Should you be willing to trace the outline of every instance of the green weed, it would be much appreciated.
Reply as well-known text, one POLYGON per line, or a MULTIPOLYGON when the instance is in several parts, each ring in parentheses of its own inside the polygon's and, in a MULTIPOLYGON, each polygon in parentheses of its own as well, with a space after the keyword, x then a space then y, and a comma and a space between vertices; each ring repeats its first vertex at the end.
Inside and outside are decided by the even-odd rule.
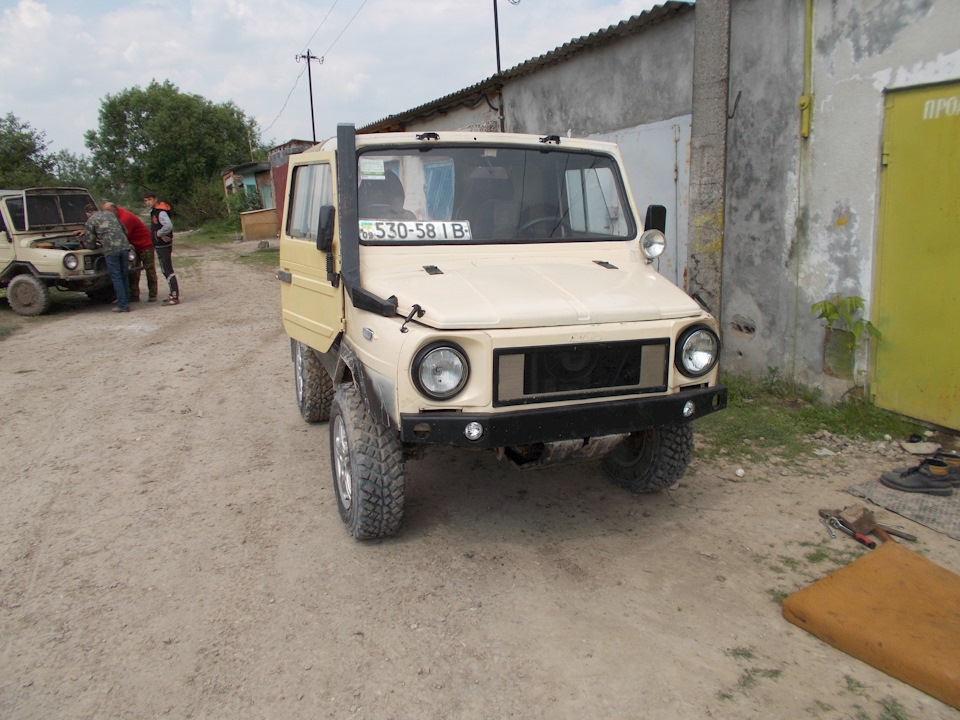
POLYGON ((248 263, 256 263, 274 267, 279 265, 279 247, 272 247, 270 248, 256 250, 249 253, 242 254, 237 257, 238 261, 248 263))
POLYGON ((724 651, 724 654, 735 659, 742 659, 751 660, 755 658, 752 649, 748 648, 736 647, 738 648, 732 648, 724 651))
POLYGON ((0 325, 0 342, 8 337, 17 329, 16 326, 10 325, 0 325))
POLYGON ((780 590, 776 589, 770 589, 766 592, 771 598, 775 602, 779 605, 782 605, 785 600, 789 597, 789 594, 780 590))
POLYGON ((904 707, 900 705, 898 701, 892 698, 887 698, 879 702, 884 710, 877 720, 911 720, 904 707))
POLYGON ((713 460, 722 453, 729 461, 743 458, 748 454, 762 461, 775 457, 781 461, 790 461, 811 450, 804 438, 824 428, 831 433, 868 440, 877 440, 888 434, 893 437, 907 437, 922 430, 916 423, 881 409, 864 400, 849 398, 833 407, 821 403, 818 392, 783 376, 777 368, 768 368, 768 374, 760 378, 724 374, 720 381, 728 388, 728 405, 724 411, 702 418, 696 422, 699 443, 698 456, 713 460))

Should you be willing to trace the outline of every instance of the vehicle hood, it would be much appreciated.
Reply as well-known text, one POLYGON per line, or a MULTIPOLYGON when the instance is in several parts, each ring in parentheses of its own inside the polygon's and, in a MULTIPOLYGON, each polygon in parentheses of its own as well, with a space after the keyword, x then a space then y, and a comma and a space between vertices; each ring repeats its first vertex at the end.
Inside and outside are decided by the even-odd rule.
POLYGON ((363 286, 381 297, 397 296, 399 312, 405 315, 417 303, 425 312, 418 322, 437 329, 518 328, 672 319, 700 315, 701 307, 683 292, 648 266, 633 262, 626 269, 582 259, 570 261, 490 262, 439 261, 432 274, 421 265, 364 273, 363 286))

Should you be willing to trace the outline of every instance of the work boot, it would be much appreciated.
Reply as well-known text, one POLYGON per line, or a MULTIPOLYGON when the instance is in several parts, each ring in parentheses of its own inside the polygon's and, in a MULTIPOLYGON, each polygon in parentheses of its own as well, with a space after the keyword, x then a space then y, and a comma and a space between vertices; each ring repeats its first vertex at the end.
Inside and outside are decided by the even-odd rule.
POLYGON ((934 456, 935 459, 946 463, 948 469, 947 476, 954 487, 960 487, 960 456, 953 453, 941 452, 937 452, 934 456))
POLYGON ((906 492, 917 492, 935 495, 948 496, 952 494, 952 486, 948 473, 948 466, 946 462, 935 459, 926 459, 916 466, 909 468, 901 468, 881 474, 880 483, 894 489, 906 492))

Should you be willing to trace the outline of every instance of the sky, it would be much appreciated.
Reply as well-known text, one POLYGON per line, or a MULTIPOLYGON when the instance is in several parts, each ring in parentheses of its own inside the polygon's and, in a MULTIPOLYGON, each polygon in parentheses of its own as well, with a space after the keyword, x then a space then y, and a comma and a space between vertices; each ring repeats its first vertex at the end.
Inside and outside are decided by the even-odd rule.
POLYGON ((124 89, 169 80, 183 92, 199 95, 215 103, 232 101, 259 125, 264 143, 279 144, 294 138, 312 140, 307 62, 295 58, 309 50, 324 60, 311 62, 317 140, 334 135, 339 121, 361 126, 463 89, 496 73, 494 2, 498 2, 501 66, 505 70, 577 38, 618 23, 658 4, 657 0, 518 0, 424 0, 166 0, 159 2, 100 0, 0 0, 0 116, 10 112, 45 135, 51 152, 63 149, 85 155, 84 132, 97 128, 101 100, 124 89))

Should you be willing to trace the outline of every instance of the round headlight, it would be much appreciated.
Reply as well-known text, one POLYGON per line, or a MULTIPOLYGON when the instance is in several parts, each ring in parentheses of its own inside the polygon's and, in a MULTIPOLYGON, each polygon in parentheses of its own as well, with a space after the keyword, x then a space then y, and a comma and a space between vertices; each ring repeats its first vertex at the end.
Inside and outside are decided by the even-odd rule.
POLYGON ((63 258, 63 264, 66 269, 70 270, 74 270, 78 267, 79 263, 77 256, 71 253, 67 253, 63 258))
POLYGON ((710 328, 703 326, 694 326, 683 332, 678 339, 675 360, 675 364, 678 370, 687 376, 698 377, 707 373, 715 367, 719 357, 720 342, 717 336, 710 328))
POLYGON ((469 373, 469 368, 465 353, 459 348, 447 343, 430 344, 419 351, 414 359, 413 368, 413 381, 418 390, 428 397, 436 399, 448 399, 460 392, 466 384, 469 373))
POLYGON ((661 231, 653 229, 644 232, 640 238, 640 245, 643 255, 647 258, 652 260, 660 256, 663 252, 665 248, 665 236, 661 231))

